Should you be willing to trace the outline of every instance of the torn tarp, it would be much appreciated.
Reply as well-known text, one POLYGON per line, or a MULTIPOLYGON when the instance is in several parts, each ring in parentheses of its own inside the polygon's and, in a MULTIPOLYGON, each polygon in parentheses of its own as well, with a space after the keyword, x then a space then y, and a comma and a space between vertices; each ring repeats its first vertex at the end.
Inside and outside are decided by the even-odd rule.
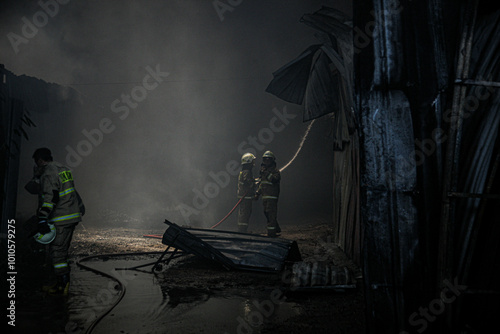
POLYGON ((286 262, 295 262, 301 260, 301 256, 296 242, 280 238, 273 238, 250 234, 226 231, 219 231, 207 229, 184 228, 166 220, 165 222, 169 227, 163 235, 162 242, 164 244, 176 248, 193 255, 219 263, 228 269, 235 269, 270 272, 276 272, 282 270, 286 262))
MULTIPOLYGON (((265 91, 291 103, 304 105, 303 121, 306 122, 330 113, 351 113, 353 108, 352 93, 351 89, 353 80, 353 68, 352 22, 342 13, 332 8, 323 7, 315 13, 304 15, 301 21, 319 31, 323 44, 312 45, 296 58, 273 73, 273 78, 265 91)), ((346 117, 350 129, 354 128, 352 117, 346 117)), ((344 138, 339 138, 340 146, 344 138)))
POLYGON ((298 104, 302 104, 304 100, 313 60, 315 54, 322 45, 312 45, 302 53, 295 59, 273 73, 274 78, 269 84, 266 91, 288 102, 298 104))
POLYGON ((304 122, 311 120, 340 109, 339 96, 331 93, 338 91, 338 75, 332 75, 330 68, 331 60, 325 51, 327 47, 318 45, 313 45, 306 50, 298 57, 273 73, 273 79, 266 88, 266 92, 273 94, 288 102, 305 105, 305 109, 303 118, 304 122))

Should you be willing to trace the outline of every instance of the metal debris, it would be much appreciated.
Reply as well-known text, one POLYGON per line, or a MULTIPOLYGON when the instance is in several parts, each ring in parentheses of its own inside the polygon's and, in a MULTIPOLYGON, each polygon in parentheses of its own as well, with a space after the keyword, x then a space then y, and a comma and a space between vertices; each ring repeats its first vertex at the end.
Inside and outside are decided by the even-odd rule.
POLYGON ((204 259, 216 262, 220 264, 227 269, 233 269, 268 272, 277 272, 282 270, 286 262, 291 262, 301 261, 301 256, 296 242, 280 238, 273 238, 257 235, 227 231, 218 231, 211 229, 183 228, 165 219, 165 223, 170 226, 165 232, 162 239, 162 243, 171 247, 181 250, 186 253, 195 255, 204 259))

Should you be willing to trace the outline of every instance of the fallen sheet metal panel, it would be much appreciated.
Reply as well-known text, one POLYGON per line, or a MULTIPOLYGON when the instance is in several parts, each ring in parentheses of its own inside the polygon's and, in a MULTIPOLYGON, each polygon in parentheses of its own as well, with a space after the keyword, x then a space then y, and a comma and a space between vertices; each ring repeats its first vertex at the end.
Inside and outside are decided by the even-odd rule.
POLYGON ((292 276, 290 288, 294 291, 329 290, 342 291, 350 289, 356 289, 356 281, 351 272, 347 267, 340 267, 324 261, 317 262, 297 262, 292 265, 292 276))
POLYGON ((285 263, 292 262, 301 261, 301 256, 296 242, 280 238, 273 238, 250 234, 227 231, 221 231, 209 229, 184 228, 177 225, 166 220, 165 223, 170 226, 165 232, 162 239, 163 244, 176 248, 205 259, 219 263, 228 269, 234 269, 271 272, 281 271, 284 267, 285 263))

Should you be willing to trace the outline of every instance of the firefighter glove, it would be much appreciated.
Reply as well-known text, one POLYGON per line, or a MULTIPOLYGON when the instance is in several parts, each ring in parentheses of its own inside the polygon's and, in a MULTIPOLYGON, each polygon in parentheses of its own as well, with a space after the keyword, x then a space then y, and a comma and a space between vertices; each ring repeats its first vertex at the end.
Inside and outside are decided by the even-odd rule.
POLYGON ((38 223, 38 227, 37 231, 41 234, 43 235, 49 233, 51 231, 46 220, 39 220, 38 223))

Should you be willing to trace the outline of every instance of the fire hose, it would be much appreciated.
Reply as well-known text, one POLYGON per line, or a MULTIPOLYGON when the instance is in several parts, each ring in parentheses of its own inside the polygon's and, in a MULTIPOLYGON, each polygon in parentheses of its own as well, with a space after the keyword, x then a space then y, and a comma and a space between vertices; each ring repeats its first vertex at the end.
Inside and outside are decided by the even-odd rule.
POLYGON ((238 201, 234 207, 228 212, 228 214, 217 223, 210 228, 213 229, 219 225, 229 217, 232 213, 240 204, 245 197, 249 192, 251 190, 248 190, 238 201))
MULTIPOLYGON (((95 319, 87 329, 85 333, 89 334, 94 330, 95 326, 119 304, 125 295, 126 291, 125 285, 117 278, 112 275, 105 272, 81 263, 99 257, 111 257, 122 256, 139 255, 162 254, 165 252, 151 251, 153 252, 124 253, 103 254, 87 256, 76 261, 78 266, 116 281, 119 286, 120 293, 117 299, 108 309, 95 319)), ((301 150, 306 139, 315 120, 313 120, 308 126, 296 152, 289 162, 279 170, 281 172, 291 165, 301 150)), ((217 223, 210 228, 213 229, 218 226, 228 218, 241 203, 241 202, 250 191, 249 189, 238 201, 232 209, 217 223)), ((116 268, 119 269, 134 269, 132 268, 116 268)))
POLYGON ((155 251, 145 252, 123 253, 102 254, 87 256, 76 261, 76 264, 80 267, 93 272, 97 274, 111 279, 115 281, 119 286, 118 290, 120 291, 118 297, 108 309, 101 314, 94 320, 92 322, 85 332, 86 334, 90 334, 94 329, 98 323, 116 307, 121 301, 125 295, 126 291, 126 286, 116 277, 112 275, 100 270, 84 264, 82 262, 101 257, 115 257, 119 256, 142 255, 159 254, 163 254, 163 252, 155 251))
MULTIPOLYGON (((312 120, 310 124, 309 124, 296 152, 290 161, 278 171, 283 172, 287 167, 291 165, 292 163, 296 158, 301 150, 313 124, 314 124, 315 120, 312 120)), ((230 210, 228 214, 217 223, 210 228, 213 229, 219 225, 227 219, 241 203, 242 201, 245 197, 250 191, 249 189, 238 201, 234 207, 230 210)))

